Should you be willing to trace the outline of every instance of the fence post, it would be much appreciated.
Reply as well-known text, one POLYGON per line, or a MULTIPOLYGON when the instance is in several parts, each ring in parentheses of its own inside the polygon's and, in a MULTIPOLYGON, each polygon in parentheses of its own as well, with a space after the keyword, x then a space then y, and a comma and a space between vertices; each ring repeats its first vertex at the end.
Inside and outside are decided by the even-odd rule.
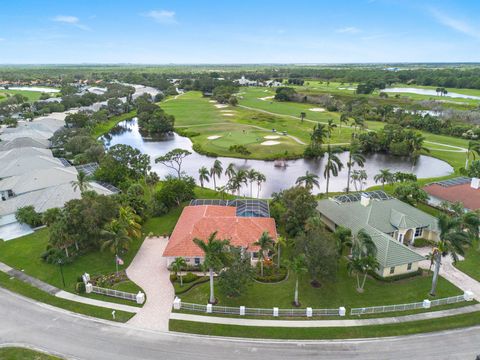
POLYGON ((181 308, 181 299, 177 297, 176 296, 173 302, 173 308, 176 310, 180 310, 181 308))
POLYGON ((240 316, 245 316, 245 306, 240 306, 239 313, 240 316))
POLYGON ((313 311, 311 307, 307 307, 306 310, 306 316, 308 317, 312 317, 313 315, 313 311))
POLYGON ((87 283, 85 286, 86 293, 88 294, 92 292, 93 290, 93 285, 91 283, 87 283))
POLYGON ((136 300, 137 304, 143 304, 145 301, 145 294, 140 291, 139 291, 137 295, 136 296, 136 300))
POLYGON ((210 304, 207 304, 206 308, 206 312, 208 313, 212 313, 213 309, 213 305, 209 303, 210 304))
POLYGON ((85 273, 82 275, 82 279, 85 285, 90 282, 90 275, 88 273, 85 273))
POLYGON ((474 295, 472 291, 465 291, 464 294, 464 300, 467 301, 473 301, 474 297, 474 295))
POLYGON ((274 307, 273 310, 273 315, 274 317, 278 317, 279 315, 279 309, 278 307, 274 307))
POLYGON ((346 315, 346 308, 344 307, 339 307, 339 316, 343 316, 342 317, 346 315))
POLYGON ((431 301, 427 299, 426 299, 424 300, 423 301, 423 308, 427 309, 431 307, 431 301))

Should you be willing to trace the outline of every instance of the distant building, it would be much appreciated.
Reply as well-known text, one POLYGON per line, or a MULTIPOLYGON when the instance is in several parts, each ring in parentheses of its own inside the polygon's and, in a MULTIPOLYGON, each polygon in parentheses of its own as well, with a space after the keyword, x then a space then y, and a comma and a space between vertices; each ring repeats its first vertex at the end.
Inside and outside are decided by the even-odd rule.
POLYGON ((321 216, 321 220, 333 231, 339 226, 350 229, 355 236, 361 229, 369 234, 377 247, 377 259, 380 264, 380 268, 377 272, 380 276, 387 277, 417 271, 419 262, 425 259, 404 244, 413 244, 416 238, 422 238, 438 241, 438 232, 437 219, 430 215, 409 205, 389 196, 381 191, 349 194, 319 201, 317 208, 321 216))
POLYGON ((270 217, 267 202, 259 200, 236 200, 232 201, 210 200, 193 200, 190 205, 184 208, 165 249, 163 256, 167 258, 168 266, 178 257, 184 257, 188 265, 200 265, 204 259, 204 252, 193 242, 194 238, 206 240, 213 232, 217 231, 217 238, 230 240, 231 245, 241 247, 250 258, 252 263, 256 263, 258 247, 253 245, 266 230, 276 242, 277 236, 275 220, 270 217))
POLYGON ((431 205, 438 206, 444 201, 452 203, 458 202, 462 203, 466 211, 480 209, 480 179, 478 178, 459 177, 457 178, 435 182, 427 185, 423 188, 429 195, 429 202, 431 205))

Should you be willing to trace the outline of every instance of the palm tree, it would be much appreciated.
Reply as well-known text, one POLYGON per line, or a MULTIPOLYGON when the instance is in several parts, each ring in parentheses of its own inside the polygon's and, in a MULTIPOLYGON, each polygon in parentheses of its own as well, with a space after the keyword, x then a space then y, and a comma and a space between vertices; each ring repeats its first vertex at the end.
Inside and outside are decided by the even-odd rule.
POLYGON ((382 189, 384 190, 385 183, 393 183, 394 177, 394 176, 390 171, 389 169, 381 169, 379 173, 374 176, 374 180, 376 183, 381 182, 382 184, 382 189))
POLYGON ((264 231, 259 239, 254 243, 252 244, 259 247, 258 254, 258 258, 260 262, 261 272, 261 276, 263 277, 264 270, 263 272, 264 262, 265 256, 268 255, 268 251, 272 249, 275 243, 267 231, 264 231))
POLYGON ((344 252, 345 248, 351 248, 352 246, 352 234, 350 229, 342 227, 343 226, 339 226, 335 229, 334 233, 334 237, 336 240, 338 255, 340 258, 344 252))
POLYGON ((88 177, 86 173, 84 171, 80 170, 77 175, 77 179, 76 181, 72 181, 72 186, 75 192, 78 189, 82 195, 85 191, 87 191, 91 187, 88 181, 88 177))
POLYGON ((118 220, 120 224, 125 230, 128 236, 135 239, 140 239, 141 235, 142 226, 140 225, 141 219, 135 212, 131 207, 127 206, 125 207, 120 207, 119 212, 118 220))
POLYGON ((480 142, 478 141, 469 141, 468 146, 468 148, 466 154, 466 162, 465 169, 468 169, 469 161, 470 157, 472 157, 472 161, 476 159, 476 155, 480 155, 480 142))
POLYGON ((246 171, 245 175, 247 180, 250 184, 250 197, 253 197, 253 184, 256 180, 257 176, 257 174, 256 170, 252 169, 251 169, 247 171, 246 171))
POLYGON ((410 147, 411 153, 411 157, 413 161, 412 163, 413 167, 416 163, 422 151, 429 153, 430 151, 429 149, 423 146, 423 145, 425 138, 422 134, 417 132, 407 137, 407 141, 410 147))
POLYGON ((352 127, 353 125, 355 132, 357 129, 357 128, 361 130, 362 129, 364 129, 365 125, 364 119, 360 117, 355 117, 352 123, 352 127))
POLYGON ((337 126, 336 124, 335 124, 333 119, 329 119, 327 123, 327 129, 328 139, 330 143, 331 135, 333 131, 337 126))
POLYGON ((377 248, 373 240, 369 234, 362 228, 352 239, 352 258, 359 257, 376 256, 377 248))
POLYGON ((303 122, 305 117, 306 117, 306 113, 305 112, 301 112, 300 114, 301 122, 303 122))
POLYGON ((264 182, 266 182, 266 176, 263 174, 259 172, 257 172, 256 176, 257 190, 257 198, 259 198, 259 194, 261 189, 261 184, 264 182))
POLYGON ((180 273, 179 278, 180 276, 180 286, 184 287, 183 286, 183 280, 182 269, 186 268, 187 266, 187 264, 184 258, 182 257, 177 257, 172 263, 171 265, 172 269, 175 273, 176 277, 180 271, 180 273))
POLYGON ((461 215, 460 222, 461 228, 468 236, 471 242, 473 242, 479 238, 480 221, 480 217, 478 212, 474 212, 470 211, 461 215))
POLYGON ((208 237, 207 241, 198 238, 194 238, 193 241, 204 253, 204 260, 205 266, 207 266, 209 270, 210 284, 210 292, 209 303, 215 303, 214 288, 214 271, 218 271, 222 269, 227 263, 229 258, 227 253, 227 249, 230 244, 229 240, 220 240, 216 238, 217 232, 215 231, 208 237))
POLYGON ((318 123, 313 127, 313 131, 311 134, 311 142, 313 147, 316 148, 320 147, 323 143, 326 136, 327 138, 327 132, 325 126, 325 125, 318 123))
POLYGON ((230 163, 227 167, 225 171, 225 175, 230 179, 237 173, 236 168, 234 164, 232 163, 230 163))
POLYGON ((324 176, 326 179, 326 194, 328 198, 329 190, 329 186, 330 178, 332 175, 336 177, 342 169, 343 168, 343 164, 336 154, 328 144, 327 152, 327 156, 328 154, 326 165, 325 164, 324 176))
POLYGON ((379 263, 375 256, 370 255, 365 257, 354 257, 348 264, 348 271, 350 275, 355 274, 357 282, 357 292, 364 292, 364 287, 366 280, 367 275, 369 271, 374 271, 379 269, 379 263), (361 284, 359 276, 363 273, 363 279, 361 284))
POLYGON ((199 174, 199 179, 202 189, 204 186, 204 182, 209 182, 209 173, 208 169, 204 166, 203 166, 198 170, 199 174))
POLYGON ((118 266, 119 262, 118 254, 129 249, 131 239, 128 235, 124 227, 117 219, 113 219, 110 223, 107 224, 101 232, 101 236, 105 239, 101 246, 101 250, 109 249, 115 256, 116 271, 118 274, 118 266))
POLYGON ((218 160, 215 160, 213 165, 210 170, 210 174, 211 178, 213 178, 214 185, 214 189, 216 189, 216 178, 217 176, 219 180, 220 179, 223 169, 221 161, 217 159, 218 160))
POLYGON ((361 191, 363 190, 363 186, 368 177, 368 176, 365 170, 353 170, 353 171, 351 175, 351 183, 353 183, 356 191, 361 191))
POLYGON ((308 171, 307 171, 305 175, 303 176, 298 177, 295 184, 299 185, 303 183, 306 189, 312 190, 315 185, 318 189, 319 187, 319 176, 315 174, 308 171))
POLYGON ((470 240, 468 236, 461 228, 461 223, 459 218, 449 216, 445 214, 441 214, 438 218, 438 226, 440 233, 440 238, 436 245, 432 251, 434 258, 435 266, 432 281, 432 287, 430 293, 431 296, 435 296, 442 256, 443 257, 449 254, 455 263, 458 259, 458 254, 464 255, 464 246, 470 243, 470 240))
POLYGON ((287 267, 290 271, 294 273, 296 278, 295 282, 294 301, 294 305, 298 307, 300 304, 298 298, 298 292, 299 276, 302 274, 307 272, 307 268, 305 266, 305 261, 304 256, 299 255, 294 258, 290 261, 286 261, 287 267))
POLYGON ((349 193, 350 187, 350 183, 351 171, 354 166, 357 165, 363 168, 365 164, 365 158, 361 153, 359 150, 358 146, 354 140, 354 134, 352 134, 352 139, 349 154, 349 159, 347 163, 348 172, 347 177, 347 185, 346 192, 349 193))
POLYGON ((348 115, 346 113, 342 113, 340 117, 340 121, 339 128, 341 130, 342 123, 343 124, 347 125, 349 120, 348 115))
POLYGON ((280 268, 281 264, 281 248, 286 246, 287 244, 285 240, 282 236, 278 236, 275 243, 275 248, 277 259, 277 268, 280 268))

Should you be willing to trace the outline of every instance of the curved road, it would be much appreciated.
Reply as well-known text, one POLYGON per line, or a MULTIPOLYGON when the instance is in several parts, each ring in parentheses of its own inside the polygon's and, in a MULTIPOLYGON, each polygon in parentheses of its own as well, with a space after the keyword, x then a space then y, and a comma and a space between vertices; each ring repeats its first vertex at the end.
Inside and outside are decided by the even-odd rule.
POLYGON ((240 340, 202 337, 140 330, 124 325, 93 319, 48 306, 17 295, 0 288, 0 345, 10 344, 23 345, 58 354, 75 359, 116 360, 137 359, 229 359, 259 359, 263 360, 274 359, 395 359, 473 359, 480 350, 480 327, 430 334, 380 339, 360 340, 301 342, 240 340))

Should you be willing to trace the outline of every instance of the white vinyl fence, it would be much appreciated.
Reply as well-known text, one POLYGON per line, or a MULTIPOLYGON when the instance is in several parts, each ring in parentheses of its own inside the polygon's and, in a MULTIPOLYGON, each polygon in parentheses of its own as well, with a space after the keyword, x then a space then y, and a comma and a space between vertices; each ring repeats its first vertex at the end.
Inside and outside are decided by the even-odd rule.
POLYGON ((465 294, 446 298, 431 300, 425 300, 421 302, 403 304, 380 306, 369 307, 359 308, 352 308, 349 315, 357 315, 376 314, 389 312, 406 311, 418 309, 427 309, 431 307, 457 303, 467 301, 474 300, 470 292, 465 292, 465 294))
POLYGON ((136 301, 136 294, 121 291, 113 290, 115 289, 104 288, 92 285, 92 292, 98 294, 114 297, 123 299, 127 300, 136 301))

